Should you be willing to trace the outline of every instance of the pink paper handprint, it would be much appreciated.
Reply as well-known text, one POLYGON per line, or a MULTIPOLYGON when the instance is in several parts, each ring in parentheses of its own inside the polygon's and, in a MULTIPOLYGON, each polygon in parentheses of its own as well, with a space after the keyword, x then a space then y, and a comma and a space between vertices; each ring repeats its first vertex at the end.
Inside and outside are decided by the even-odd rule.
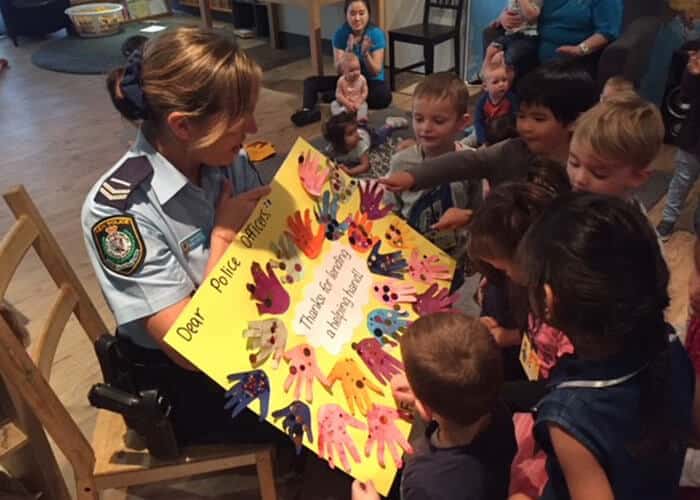
POLYGON ((303 221, 302 216, 300 211, 296 211, 293 216, 287 217, 287 223, 289 230, 285 232, 295 243, 299 250, 301 250, 308 258, 313 259, 317 258, 320 254, 322 250, 325 237, 325 230, 326 228, 324 224, 320 224, 316 235, 313 234, 312 223, 309 209, 305 209, 303 221))
POLYGON ((434 283, 423 293, 416 296, 417 300, 413 305, 415 312, 422 316, 439 312, 453 312, 452 306, 459 298, 458 294, 449 295, 449 289, 445 288, 438 290, 438 285, 434 283))
POLYGON ((449 266, 440 263, 439 257, 434 255, 429 256, 423 255, 415 248, 411 254, 409 261, 409 275, 415 280, 424 283, 432 283, 437 280, 450 280, 452 277, 449 266))
MULTIPOLYGON (((376 338, 366 338, 357 343, 352 343, 351 347, 354 349, 370 371, 381 384, 385 385, 395 375, 404 371, 404 367, 402 363, 384 350, 381 343, 376 338)), ((390 345, 395 346, 395 342, 385 341, 390 345)))
POLYGON ((275 274, 270 262, 266 264, 267 276, 258 262, 254 262, 251 267, 251 273, 255 284, 248 283, 246 286, 252 296, 257 302, 256 306, 259 314, 283 314, 289 308, 290 302, 290 297, 286 290, 283 288, 275 274))
POLYGON ((411 303, 416 302, 416 289, 412 284, 393 279, 374 282, 373 291, 376 298, 386 305, 397 308, 399 303, 411 303))
POLYGON ((300 344, 286 352, 283 356, 289 365, 289 374, 283 386, 285 393, 288 392, 292 385, 296 382, 294 393, 294 398, 299 400, 302 390, 302 385, 305 390, 305 398, 307 402, 312 402, 313 398, 313 383, 316 378, 325 386, 329 385, 327 378, 323 375, 318 366, 314 349, 310 344, 300 344))
POLYGON ((393 204, 388 204, 381 207, 384 196, 384 188, 375 180, 368 181, 365 181, 360 187, 361 202, 360 203, 360 210, 371 220, 381 219, 391 212, 393 208, 393 204))
POLYGON ((354 443, 348 434, 347 427, 350 426, 360 430, 367 430, 367 425, 346 412, 338 404, 328 404, 321 407, 318 412, 318 427, 319 431, 318 444, 319 456, 326 459, 331 468, 335 468, 334 455, 336 452, 344 470, 350 473, 351 467, 345 450, 347 449, 355 463, 360 463, 360 456, 354 443))
POLYGON ((298 159, 299 166, 298 171, 302 185, 309 195, 317 198, 321 193, 329 175, 329 169, 322 167, 319 160, 319 156, 309 151, 305 154, 300 155, 298 159))
POLYGON ((370 456, 376 442, 377 448, 377 456, 379 465, 383 468, 385 467, 384 452, 387 447, 397 467, 400 468, 404 465, 396 445, 401 447, 406 453, 413 454, 413 448, 396 426, 396 422, 400 417, 398 411, 392 408, 374 404, 367 416, 369 430, 369 434, 365 447, 365 456, 370 456))

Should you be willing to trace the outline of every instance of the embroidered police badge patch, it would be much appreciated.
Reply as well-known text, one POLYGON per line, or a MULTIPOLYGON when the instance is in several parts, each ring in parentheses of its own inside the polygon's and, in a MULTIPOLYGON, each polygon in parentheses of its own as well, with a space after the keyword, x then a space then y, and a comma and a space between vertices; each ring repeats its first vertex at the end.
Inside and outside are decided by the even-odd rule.
POLYGON ((133 216, 127 215, 109 217, 101 220, 92 226, 92 235, 101 261, 105 267, 119 274, 127 276, 133 274, 139 267, 145 258, 145 246, 133 216))

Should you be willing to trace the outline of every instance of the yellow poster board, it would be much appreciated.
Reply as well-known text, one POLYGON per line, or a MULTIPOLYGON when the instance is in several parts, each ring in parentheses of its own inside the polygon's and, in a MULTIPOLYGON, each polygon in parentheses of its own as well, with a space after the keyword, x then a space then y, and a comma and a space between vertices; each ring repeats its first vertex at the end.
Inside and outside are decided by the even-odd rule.
POLYGON ((395 474, 411 426, 398 417, 387 380, 404 369, 397 341, 418 315, 450 308, 454 298, 447 295, 455 265, 452 259, 406 225, 383 201, 383 188, 375 181, 358 181, 347 176, 302 139, 298 139, 272 182, 270 194, 259 202, 249 221, 164 338, 169 345, 228 391, 226 405, 233 415, 248 407, 294 440, 358 479, 372 479, 380 493, 387 493, 395 474))

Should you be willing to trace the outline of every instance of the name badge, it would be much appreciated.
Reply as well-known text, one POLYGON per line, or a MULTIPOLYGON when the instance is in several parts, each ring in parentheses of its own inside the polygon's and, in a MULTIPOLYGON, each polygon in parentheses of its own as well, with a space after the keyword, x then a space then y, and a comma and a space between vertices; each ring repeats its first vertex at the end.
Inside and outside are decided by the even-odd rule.
POLYGON ((538 356, 527 333, 523 335, 519 357, 521 364, 529 380, 534 381, 538 380, 540 376, 540 361, 538 356))
POLYGON ((204 234, 201 229, 197 229, 197 230, 179 242, 182 251, 186 257, 194 249, 199 246, 204 244, 206 239, 204 234))

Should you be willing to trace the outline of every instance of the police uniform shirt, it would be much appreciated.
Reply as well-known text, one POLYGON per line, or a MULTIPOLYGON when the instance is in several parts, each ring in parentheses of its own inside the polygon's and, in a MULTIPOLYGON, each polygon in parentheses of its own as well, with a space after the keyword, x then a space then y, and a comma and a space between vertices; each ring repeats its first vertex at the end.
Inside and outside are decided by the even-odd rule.
POLYGON ((89 193, 82 209, 81 219, 87 250, 104 295, 116 319, 120 335, 125 335, 144 347, 158 348, 147 332, 143 319, 191 296, 202 281, 209 255, 210 235, 214 225, 216 206, 224 178, 232 179, 235 194, 239 194, 260 185, 260 179, 243 149, 231 167, 201 167, 201 186, 196 186, 151 146, 140 131, 135 146, 99 180, 89 193))

